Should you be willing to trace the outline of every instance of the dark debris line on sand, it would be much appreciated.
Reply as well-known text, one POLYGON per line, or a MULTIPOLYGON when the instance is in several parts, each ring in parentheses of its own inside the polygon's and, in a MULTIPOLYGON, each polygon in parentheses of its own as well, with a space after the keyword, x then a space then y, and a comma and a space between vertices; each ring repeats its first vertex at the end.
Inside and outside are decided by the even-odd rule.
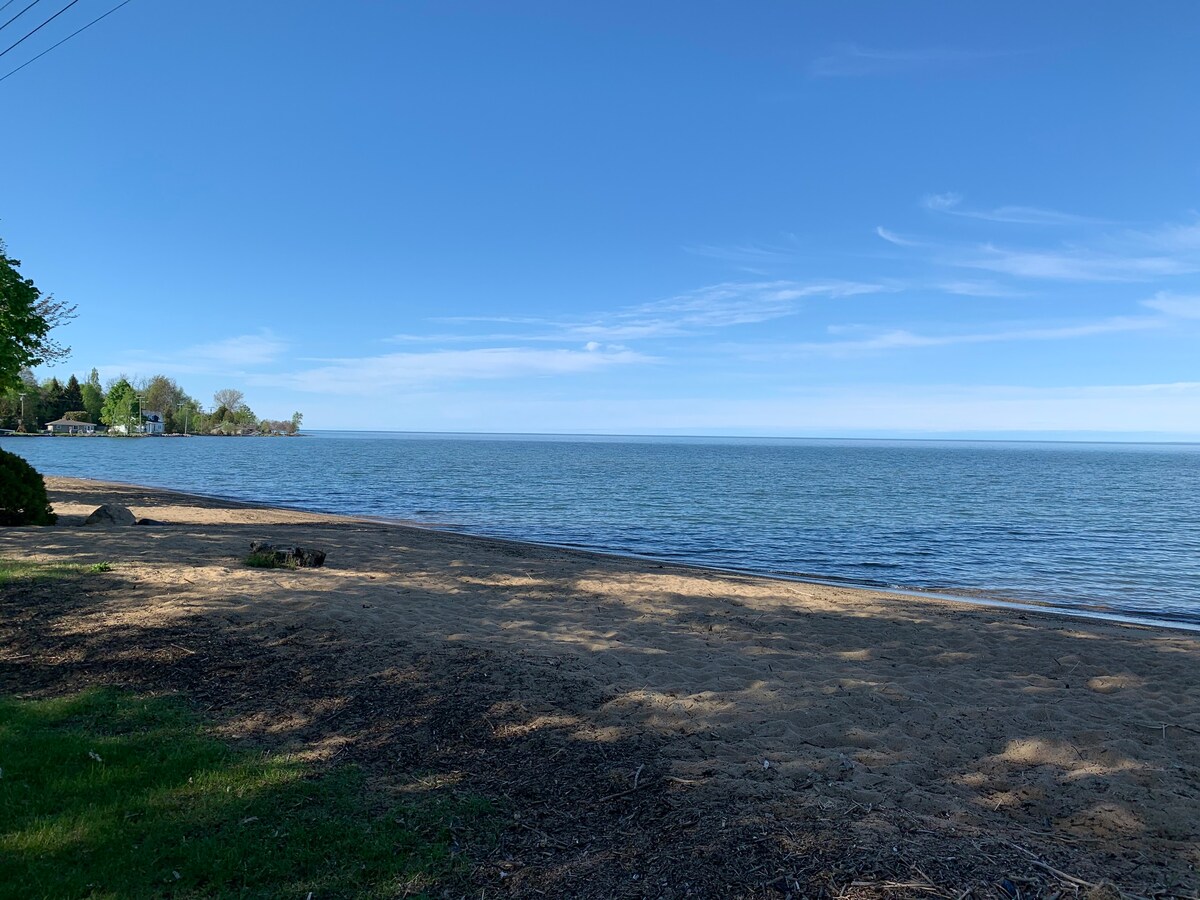
MULTIPOLYGON (((270 641, 236 620, 199 616, 154 627, 61 628, 82 613, 95 613, 122 594, 120 571, 66 583, 0 590, 0 690, 47 697, 102 683, 152 692, 177 692, 219 724, 263 720, 298 723, 288 730, 245 728, 236 739, 270 747, 337 743, 336 759, 356 762, 378 785, 404 784, 419 776, 455 784, 459 790, 495 799, 508 821, 494 846, 463 849, 473 860, 471 881, 440 885, 442 896, 701 897, 1089 897, 1095 899, 1124 896, 1100 884, 1099 872, 1071 869, 1071 848, 1061 848, 1051 859, 996 836, 963 833, 942 822, 870 808, 735 808, 719 790, 671 779, 660 757, 660 740, 644 734, 607 742, 575 740, 565 727, 521 728, 539 713, 582 718, 608 699, 580 687, 558 660, 451 647, 422 653, 403 641, 375 642, 367 649, 334 631, 302 631, 270 641), (536 689, 538 709, 524 701, 536 689)), ((1193 896, 1162 891, 1154 896, 1193 896)))

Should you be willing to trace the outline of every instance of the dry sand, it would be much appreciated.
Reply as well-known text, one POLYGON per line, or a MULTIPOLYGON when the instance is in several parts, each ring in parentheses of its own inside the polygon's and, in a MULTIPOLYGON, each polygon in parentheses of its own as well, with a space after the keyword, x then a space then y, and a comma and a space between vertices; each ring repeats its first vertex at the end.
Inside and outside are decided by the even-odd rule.
MULTIPOLYGON (((600 748, 613 795, 656 791, 665 810, 695 804, 697 822, 643 812, 637 820, 598 819, 595 828, 660 829, 659 843, 696 856, 664 864, 647 849, 624 854, 599 838, 591 850, 539 826, 541 857, 509 847, 508 858, 481 865, 476 877, 491 892, 683 897, 688 866, 696 865, 695 893, 705 895, 723 878, 730 893, 952 896, 975 885, 975 896, 1004 896, 994 881, 1007 872, 1025 896, 1108 890, 1085 887, 1110 880, 1129 895, 1196 896, 1200 858, 1200 636, 1190 633, 715 572, 288 510, 266 509, 142 488, 49 477, 48 485, 65 527, 0 532, 0 556, 112 563, 123 587, 54 626, 63 642, 92 630, 169 628, 174 624, 244 630, 272 652, 319 660, 321 646, 337 646, 337 674, 298 664, 296 680, 336 682, 337 689, 263 709, 246 700, 224 726, 228 734, 300 741, 315 757, 335 755, 348 746, 386 757, 388 745, 368 713, 343 729, 300 727, 337 712, 367 680, 402 671, 414 659, 451 653, 489 671, 456 670, 456 681, 505 677, 472 719, 481 739, 507 746, 551 734, 562 748, 600 748), (239 562, 256 538, 328 550, 325 568, 293 571, 248 569, 239 562), (105 529, 69 527, 100 502, 121 502, 162 526, 105 529), (701 859, 727 827, 772 847, 752 859, 701 859), (814 868, 799 857, 836 844, 841 855, 814 868), (507 865, 524 877, 488 882, 507 865)), ((236 685, 238 659, 224 683, 236 685)))

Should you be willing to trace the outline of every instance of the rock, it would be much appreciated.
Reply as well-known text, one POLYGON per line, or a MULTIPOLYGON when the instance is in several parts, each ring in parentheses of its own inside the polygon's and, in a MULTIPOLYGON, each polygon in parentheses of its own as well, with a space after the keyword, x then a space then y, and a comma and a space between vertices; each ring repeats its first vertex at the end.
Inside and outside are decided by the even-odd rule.
POLYGON ((136 524, 139 526, 153 526, 162 525, 162 522, 146 517, 144 517, 137 520, 136 524))
POLYGON ((283 548, 261 541, 252 541, 250 547, 251 553, 260 556, 273 556, 277 563, 284 566, 307 567, 319 567, 323 565, 327 554, 321 550, 297 547, 283 548))
POLYGON ((116 504, 104 504, 91 513, 84 521, 84 525, 119 526, 132 526, 137 524, 137 520, 133 513, 126 507, 116 504))
POLYGON ((318 567, 323 566, 327 554, 321 550, 296 547, 290 551, 297 565, 305 567, 318 567))

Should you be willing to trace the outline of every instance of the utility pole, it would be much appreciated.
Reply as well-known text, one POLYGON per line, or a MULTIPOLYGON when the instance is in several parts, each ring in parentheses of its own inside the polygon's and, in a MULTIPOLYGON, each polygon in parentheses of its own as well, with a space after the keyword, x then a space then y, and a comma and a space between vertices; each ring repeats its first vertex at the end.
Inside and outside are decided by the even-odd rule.
POLYGON ((18 430, 24 432, 25 430, 25 401, 26 393, 20 393, 21 411, 21 418, 18 430))

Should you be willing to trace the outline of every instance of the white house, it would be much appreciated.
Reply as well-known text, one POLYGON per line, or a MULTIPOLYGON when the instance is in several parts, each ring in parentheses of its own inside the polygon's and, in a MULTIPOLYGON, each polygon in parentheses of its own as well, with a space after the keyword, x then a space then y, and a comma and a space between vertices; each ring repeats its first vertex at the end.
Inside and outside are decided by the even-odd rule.
MULTIPOLYGON (((141 434, 160 435, 165 433, 164 417, 159 413, 143 411, 142 416, 142 424, 135 427, 135 433, 141 434)), ((116 434, 127 434, 127 428, 122 423, 109 427, 109 433, 116 434)))

